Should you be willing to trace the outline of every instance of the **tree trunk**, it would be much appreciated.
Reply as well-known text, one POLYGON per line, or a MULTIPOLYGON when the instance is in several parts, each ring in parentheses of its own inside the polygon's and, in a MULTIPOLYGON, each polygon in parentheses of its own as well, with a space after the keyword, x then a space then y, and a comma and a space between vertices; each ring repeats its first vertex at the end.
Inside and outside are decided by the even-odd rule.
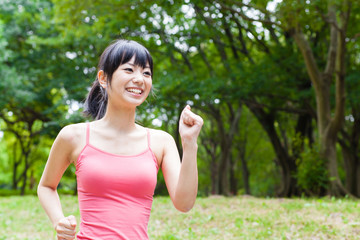
POLYGON ((75 180, 75 185, 73 193, 73 196, 76 196, 78 193, 77 189, 78 185, 76 176, 75 175, 74 182, 75 180))
POLYGON ((237 131, 239 121, 241 116, 242 111, 242 107, 241 103, 234 112, 232 106, 229 102, 228 104, 225 103, 229 111, 229 119, 228 121, 230 125, 227 129, 226 125, 221 112, 221 107, 217 108, 211 105, 209 107, 210 111, 208 112, 213 118, 216 123, 218 134, 218 141, 220 141, 220 151, 219 171, 218 184, 219 194, 228 196, 231 195, 230 188, 230 169, 231 165, 230 158, 234 135, 237 131))
POLYGON ((357 197, 360 197, 360 166, 359 151, 360 129, 360 117, 359 110, 353 107, 352 114, 354 118, 353 126, 349 129, 350 133, 345 132, 345 130, 341 131, 341 137, 337 140, 340 144, 344 161, 344 166, 346 174, 346 189, 352 194, 357 197))
POLYGON ((13 165, 12 184, 12 188, 13 190, 17 190, 18 186, 18 182, 17 173, 18 167, 21 162, 21 155, 19 161, 17 160, 17 156, 16 151, 17 153, 16 144, 17 143, 14 143, 13 150, 13 165))
POLYGON ((24 153, 24 169, 22 175, 23 182, 22 185, 20 194, 23 196, 25 193, 26 188, 27 184, 27 178, 28 180, 27 173, 29 169, 29 155, 30 151, 28 151, 24 153))
POLYGON ((221 154, 219 168, 219 184, 218 188, 219 190, 219 194, 227 196, 230 196, 229 176, 228 174, 229 172, 229 166, 230 144, 225 140, 227 139, 222 139, 221 142, 221 154))
MULTIPOLYGON (((217 158, 218 160, 217 149, 217 140, 215 139, 211 139, 209 136, 209 139, 201 138, 202 142, 202 144, 207 153, 210 157, 210 168, 211 188, 211 194, 219 194, 218 183, 218 163, 217 158)), ((208 135, 212 136, 212 133, 208 135)))
POLYGON ((342 145, 342 152, 344 160, 345 169, 346 175, 346 189, 352 194, 357 197, 360 197, 360 160, 358 156, 357 151, 355 152, 347 146, 342 145))
POLYGON ((334 196, 345 196, 348 192, 343 186, 343 185, 340 180, 340 178, 338 172, 337 158, 336 149, 336 139, 330 137, 326 139, 323 140, 326 141, 320 144, 324 147, 320 151, 320 156, 326 159, 327 159, 328 163, 329 179, 330 180, 329 193, 334 196))
POLYGON ((267 113, 261 108, 250 102, 245 103, 251 111, 255 116, 266 132, 272 144, 274 150, 277 157, 277 160, 281 168, 282 186, 280 190, 277 194, 283 197, 289 197, 294 195, 298 195, 297 182, 293 175, 297 170, 295 162, 288 154, 288 150, 284 148, 274 127, 274 119, 271 113, 267 113))
POLYGON ((34 176, 34 170, 32 170, 30 174, 30 178, 29 187, 30 190, 33 190, 36 184, 36 180, 34 176))
POLYGON ((294 29, 293 36, 303 56, 309 76, 314 87, 316 98, 318 132, 319 130, 320 156, 327 162, 330 184, 329 190, 331 195, 342 196, 347 193, 340 180, 338 170, 336 155, 336 149, 337 135, 342 126, 345 113, 345 52, 346 48, 345 37, 350 6, 348 1, 343 2, 346 11, 341 14, 342 26, 339 26, 336 16, 335 7, 333 4, 329 4, 328 20, 330 27, 330 40, 325 70, 321 74, 309 43, 306 39, 300 27, 294 29), (334 72, 336 79, 336 105, 333 115, 330 104, 330 89, 334 72))
POLYGON ((219 173, 218 172, 218 168, 216 159, 212 158, 211 157, 212 162, 211 167, 211 193, 214 194, 219 194, 219 190, 218 185, 217 183, 219 182, 218 177, 219 173))
POLYGON ((13 167, 12 182, 12 189, 15 190, 18 188, 17 170, 19 163, 19 161, 18 163, 15 159, 14 162, 13 167))
POLYGON ((245 190, 245 194, 250 195, 251 195, 251 193, 249 181, 250 173, 248 168, 247 163, 245 156, 245 150, 246 144, 243 144, 242 148, 240 149, 238 154, 241 161, 242 171, 242 177, 245 190))
POLYGON ((230 192, 231 194, 236 196, 237 195, 238 187, 238 180, 236 176, 237 164, 237 163, 236 159, 233 158, 233 154, 231 153, 229 157, 230 157, 230 192))

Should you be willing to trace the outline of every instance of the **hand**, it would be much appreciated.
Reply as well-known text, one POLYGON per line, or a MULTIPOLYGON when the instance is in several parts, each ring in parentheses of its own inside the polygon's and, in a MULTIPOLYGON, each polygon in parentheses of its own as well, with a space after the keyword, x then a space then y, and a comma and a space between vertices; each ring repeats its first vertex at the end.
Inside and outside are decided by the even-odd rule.
POLYGON ((76 231, 76 226, 77 224, 76 219, 74 216, 70 215, 70 216, 60 219, 55 228, 57 235, 57 240, 71 240, 75 239, 76 231))
POLYGON ((179 124, 179 131, 183 144, 196 144, 197 139, 203 124, 203 119, 199 116, 193 113, 189 105, 187 105, 183 110, 180 117, 179 124))

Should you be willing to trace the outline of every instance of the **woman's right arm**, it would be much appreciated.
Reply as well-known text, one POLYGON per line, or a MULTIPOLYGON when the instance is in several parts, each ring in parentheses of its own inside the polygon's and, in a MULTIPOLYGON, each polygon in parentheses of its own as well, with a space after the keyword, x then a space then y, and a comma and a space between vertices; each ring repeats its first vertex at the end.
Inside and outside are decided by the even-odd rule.
POLYGON ((42 176, 37 189, 38 196, 41 204, 56 230, 58 239, 74 239, 76 232, 76 220, 74 216, 65 217, 63 213, 58 193, 57 192, 57 187, 64 172, 70 164, 74 150, 75 134, 69 125, 61 130, 53 144, 42 176))

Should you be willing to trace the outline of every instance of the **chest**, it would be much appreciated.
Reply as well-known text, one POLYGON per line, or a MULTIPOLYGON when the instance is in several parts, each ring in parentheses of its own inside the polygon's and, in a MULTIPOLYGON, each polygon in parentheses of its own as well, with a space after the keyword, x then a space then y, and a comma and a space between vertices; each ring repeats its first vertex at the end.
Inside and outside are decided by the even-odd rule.
POLYGON ((76 166, 76 172, 79 190, 96 195, 108 194, 112 195, 120 193, 125 193, 132 196, 152 196, 156 185, 158 168, 156 160, 152 152, 148 150, 138 154, 130 156, 123 156, 102 152, 104 151, 87 146, 82 153, 81 153, 76 166))

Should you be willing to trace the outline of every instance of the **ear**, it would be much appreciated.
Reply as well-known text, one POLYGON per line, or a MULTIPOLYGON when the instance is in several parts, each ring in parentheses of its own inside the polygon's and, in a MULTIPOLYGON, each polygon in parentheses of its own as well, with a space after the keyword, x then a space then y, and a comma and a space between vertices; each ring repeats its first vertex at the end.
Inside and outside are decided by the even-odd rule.
POLYGON ((99 83, 104 89, 107 87, 107 79, 105 74, 103 70, 99 70, 101 71, 98 71, 97 76, 99 83))

